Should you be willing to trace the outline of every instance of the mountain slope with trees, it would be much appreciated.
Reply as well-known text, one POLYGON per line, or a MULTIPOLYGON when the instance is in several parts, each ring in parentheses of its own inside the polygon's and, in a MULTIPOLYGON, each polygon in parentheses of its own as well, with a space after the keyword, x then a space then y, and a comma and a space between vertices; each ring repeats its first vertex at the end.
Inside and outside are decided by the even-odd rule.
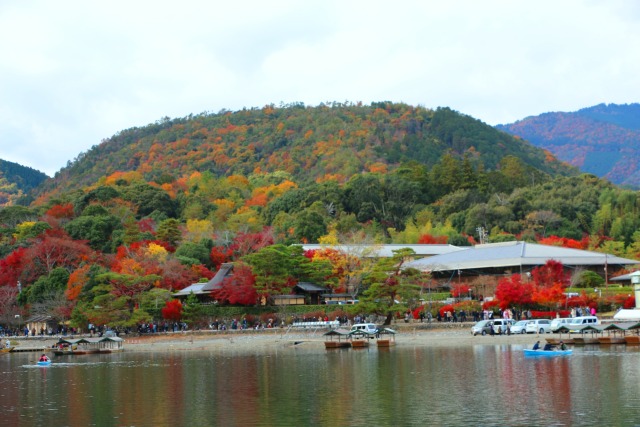
POLYGON ((482 163, 484 170, 496 170, 504 157, 510 155, 518 158, 526 165, 548 174, 576 174, 571 168, 531 145, 496 130, 480 121, 446 108, 433 110, 401 104, 377 103, 367 106, 336 103, 312 107, 296 104, 278 108, 271 106, 234 112, 223 111, 216 114, 202 114, 179 119, 165 119, 145 127, 125 130, 80 155, 46 184, 45 191, 51 191, 61 187, 75 189, 94 184, 102 177, 118 172, 137 172, 145 181, 163 184, 194 172, 208 172, 217 177, 260 173, 286 172, 299 183, 329 180, 345 182, 352 176, 364 172, 389 171, 408 161, 416 161, 430 168, 446 153, 462 158, 466 154, 472 162, 482 163))
MULTIPOLYGON (((183 303, 170 302, 172 293, 194 283, 209 280, 223 263, 232 263, 234 273, 213 296, 221 305, 270 305, 273 295, 288 294, 299 281, 312 281, 342 294, 361 295, 370 312, 382 315, 415 308, 417 288, 431 281, 417 273, 394 271, 389 264, 356 254, 344 254, 331 249, 303 252, 299 243, 349 244, 360 243, 445 243, 468 246, 486 238, 491 242, 525 240, 607 252, 629 258, 640 257, 640 200, 637 192, 622 189, 591 174, 580 174, 573 168, 556 160, 551 154, 450 109, 431 110, 399 104, 382 103, 369 106, 349 105, 271 107, 162 121, 143 128, 127 130, 83 154, 39 188, 32 204, 0 208, 0 322, 10 322, 14 315, 45 314, 80 327, 89 323, 127 328, 159 319, 163 306, 172 320, 196 321, 199 308, 189 299, 183 303), (396 306, 396 295, 404 299, 396 306)), ((412 254, 397 253, 401 259, 412 254)))
POLYGON ((19 200, 27 193, 38 186, 48 178, 46 174, 31 168, 12 162, 7 161, 0 159, 0 206, 14 204, 19 200))
POLYGON ((602 104, 570 113, 558 112, 548 113, 526 118, 511 124, 497 126, 497 128, 522 138, 539 147, 549 150, 560 159, 578 167, 583 171, 608 179, 614 183, 635 188, 640 187, 640 110, 640 104, 602 104))

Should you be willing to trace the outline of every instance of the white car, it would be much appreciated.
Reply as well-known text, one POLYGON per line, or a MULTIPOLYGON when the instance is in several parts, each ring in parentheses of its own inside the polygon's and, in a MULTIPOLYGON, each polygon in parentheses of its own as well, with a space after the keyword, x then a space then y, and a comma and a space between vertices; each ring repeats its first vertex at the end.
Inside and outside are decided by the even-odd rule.
POLYGON ((534 319, 528 321, 525 328, 527 333, 547 333, 551 332, 551 320, 547 319, 534 319))
POLYGON ((507 334, 507 330, 509 330, 511 334, 512 333, 511 328, 516 322, 512 319, 494 319, 493 321, 493 325, 494 333, 499 334, 507 334))
POLYGON ((510 329, 512 334, 526 334, 526 325, 528 322, 528 320, 523 320, 516 322, 510 329))
POLYGON ((558 332, 559 328, 563 326, 567 326, 571 322, 572 318, 556 318, 551 321, 551 326, 550 328, 552 333, 554 333, 558 332))

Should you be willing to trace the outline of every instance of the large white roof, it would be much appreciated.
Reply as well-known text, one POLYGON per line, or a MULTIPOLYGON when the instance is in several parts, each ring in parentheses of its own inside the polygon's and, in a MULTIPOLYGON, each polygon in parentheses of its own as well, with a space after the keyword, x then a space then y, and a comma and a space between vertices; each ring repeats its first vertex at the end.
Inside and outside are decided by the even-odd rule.
POLYGON ((556 260, 567 266, 621 265, 638 264, 639 261, 623 258, 608 254, 575 249, 522 242, 507 242, 479 245, 463 250, 412 261, 406 264, 406 268, 414 268, 424 271, 441 271, 520 266, 534 266, 543 265, 550 260, 556 260))
POLYGON ((356 244, 325 245, 319 244, 302 244, 303 250, 314 250, 330 248, 349 254, 355 255, 359 257, 374 258, 393 257, 393 250, 399 250, 405 248, 409 248, 413 250, 417 256, 430 256, 439 255, 462 250, 467 248, 444 244, 382 244, 378 245, 356 244))

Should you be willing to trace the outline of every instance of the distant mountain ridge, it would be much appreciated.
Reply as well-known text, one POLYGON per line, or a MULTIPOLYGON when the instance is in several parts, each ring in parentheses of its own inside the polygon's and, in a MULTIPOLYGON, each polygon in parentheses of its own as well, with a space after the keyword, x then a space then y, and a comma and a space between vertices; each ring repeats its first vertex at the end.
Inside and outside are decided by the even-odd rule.
POLYGON ((12 162, 0 159, 0 206, 12 204, 35 187, 37 187, 49 177, 45 174, 30 167, 23 166, 17 163, 12 162))
POLYGON ((501 130, 524 139, 541 148, 547 149, 560 159, 587 172, 607 179, 616 184, 638 188, 640 185, 640 103, 631 104, 601 104, 574 112, 553 112, 529 117, 511 124, 496 126, 501 130))
POLYGON ((115 173, 137 172, 147 182, 166 183, 195 172, 209 172, 215 176, 250 175, 256 173, 286 172, 300 183, 327 180, 347 181, 351 176, 369 171, 392 171, 403 163, 414 161, 432 168, 447 152, 481 164, 485 170, 495 170, 506 156, 515 156, 528 166, 551 175, 574 175, 577 171, 546 152, 497 130, 481 121, 447 108, 430 109, 392 102, 380 102, 369 105, 333 103, 312 107, 297 104, 201 114, 175 119, 164 119, 148 126, 125 130, 80 155, 42 188, 42 192, 76 189, 91 185, 115 173))

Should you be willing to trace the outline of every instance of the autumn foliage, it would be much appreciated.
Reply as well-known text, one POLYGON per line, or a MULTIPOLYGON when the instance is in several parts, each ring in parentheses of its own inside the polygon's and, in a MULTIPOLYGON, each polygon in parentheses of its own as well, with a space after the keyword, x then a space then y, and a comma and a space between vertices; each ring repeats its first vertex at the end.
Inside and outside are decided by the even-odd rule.
POLYGON ((224 279, 220 288, 211 293, 214 298, 222 303, 244 305, 255 305, 258 297, 255 286, 255 278, 248 266, 244 265, 239 265, 234 268, 233 275, 224 279))
POLYGON ((171 300, 166 302, 165 307, 164 306, 161 311, 163 319, 174 321, 179 321, 182 316, 182 303, 178 300, 171 300))

